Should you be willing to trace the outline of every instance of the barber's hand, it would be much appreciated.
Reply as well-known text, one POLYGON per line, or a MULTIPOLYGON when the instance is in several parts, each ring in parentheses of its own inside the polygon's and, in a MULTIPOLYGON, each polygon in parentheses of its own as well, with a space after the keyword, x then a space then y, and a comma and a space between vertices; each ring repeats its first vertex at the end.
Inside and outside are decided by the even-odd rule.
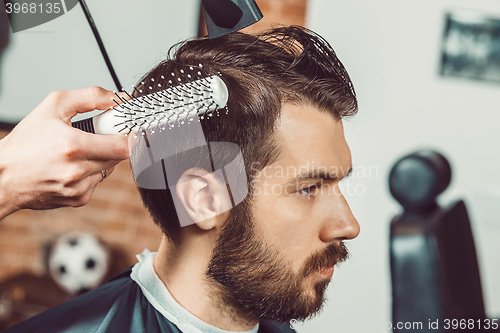
POLYGON ((112 107, 114 94, 100 87, 91 87, 78 90, 53 92, 44 99, 41 104, 16 126, 10 134, 0 141, 0 219, 13 212, 22 209, 49 209, 64 206, 82 207, 89 201, 97 184, 102 180, 102 170, 106 170, 108 175, 112 173, 115 165, 129 157, 127 137, 119 135, 99 135, 87 133, 71 127, 70 119, 77 114, 90 111, 95 109, 104 110, 112 107))

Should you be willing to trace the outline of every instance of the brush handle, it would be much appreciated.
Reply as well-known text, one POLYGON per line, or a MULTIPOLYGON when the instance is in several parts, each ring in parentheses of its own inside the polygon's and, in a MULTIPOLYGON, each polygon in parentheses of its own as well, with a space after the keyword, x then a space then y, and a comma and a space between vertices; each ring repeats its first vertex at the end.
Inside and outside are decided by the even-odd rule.
POLYGON ((74 122, 72 122, 72 127, 77 128, 83 131, 90 133, 95 134, 95 132, 93 122, 93 118, 88 118, 86 119, 74 122))
POLYGON ((114 109, 110 109, 96 116, 78 121, 72 122, 72 126, 79 129, 89 133, 98 134, 119 134, 119 130, 116 126, 120 121, 121 118, 114 117, 116 115, 120 116, 121 114, 114 109))

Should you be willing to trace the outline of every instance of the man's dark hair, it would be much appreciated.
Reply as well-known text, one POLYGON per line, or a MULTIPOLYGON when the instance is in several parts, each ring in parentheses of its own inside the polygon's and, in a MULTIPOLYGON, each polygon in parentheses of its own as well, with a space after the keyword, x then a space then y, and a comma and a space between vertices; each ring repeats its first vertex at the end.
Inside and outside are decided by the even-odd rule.
MULTIPOLYGON (((207 118, 201 121, 202 126, 207 142, 229 142, 240 146, 249 179, 266 166, 276 161, 280 154, 280 146, 274 137, 274 130, 283 103, 306 104, 328 113, 337 120, 354 115, 357 111, 357 102, 354 90, 347 72, 331 47, 323 38, 308 29, 297 26, 276 28, 256 35, 245 34, 238 32, 214 39, 198 39, 180 43, 170 50, 168 59, 162 62, 145 76, 141 81, 160 80, 162 75, 167 76, 184 68, 201 64, 211 73, 221 73, 222 80, 226 83, 229 93, 227 107, 229 112, 218 117, 207 118), (257 167, 251 162, 258 162, 257 167)), ((139 188, 142 199, 154 220, 168 237, 177 244, 180 236, 180 227, 170 190, 155 190, 139 188)))

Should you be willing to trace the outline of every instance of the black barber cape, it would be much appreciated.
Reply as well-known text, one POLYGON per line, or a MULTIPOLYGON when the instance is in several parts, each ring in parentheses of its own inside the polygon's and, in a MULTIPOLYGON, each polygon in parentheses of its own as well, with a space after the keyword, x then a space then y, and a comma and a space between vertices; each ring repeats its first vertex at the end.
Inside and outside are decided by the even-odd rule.
MULTIPOLYGON (((128 268, 105 285, 84 294, 70 301, 50 309, 2 332, 7 333, 58 333, 62 332, 69 333, 134 333, 138 332, 157 333, 179 333, 183 332, 153 307, 146 298, 138 285, 130 276, 132 268, 128 268)), ((295 332, 289 326, 270 321, 262 320, 259 325, 258 333, 286 333, 295 332)))

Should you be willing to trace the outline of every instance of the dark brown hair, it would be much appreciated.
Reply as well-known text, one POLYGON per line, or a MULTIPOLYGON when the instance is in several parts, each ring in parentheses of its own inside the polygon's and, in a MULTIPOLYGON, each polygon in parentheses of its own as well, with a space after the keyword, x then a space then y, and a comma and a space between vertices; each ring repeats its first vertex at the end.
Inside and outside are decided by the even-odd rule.
MULTIPOLYGON (((280 153, 279 143, 274 140, 273 131, 283 103, 298 103, 309 104, 332 115, 336 120, 357 113, 357 102, 354 90, 348 74, 331 47, 322 37, 303 27, 290 26, 277 28, 255 35, 251 35, 237 32, 211 40, 207 39, 190 40, 176 45, 170 50, 168 59, 162 62, 140 81, 159 80, 162 75, 166 76, 188 66, 196 66, 201 63, 210 73, 219 73, 229 89, 228 114, 201 120, 207 142, 233 142, 241 148, 248 177, 252 177, 254 173, 275 161, 280 153), (259 168, 251 167, 251 162, 258 162, 259 168)), ((178 243, 180 232, 180 226, 169 190, 155 190, 139 188, 144 205, 149 211, 154 220, 171 240, 178 243)))

